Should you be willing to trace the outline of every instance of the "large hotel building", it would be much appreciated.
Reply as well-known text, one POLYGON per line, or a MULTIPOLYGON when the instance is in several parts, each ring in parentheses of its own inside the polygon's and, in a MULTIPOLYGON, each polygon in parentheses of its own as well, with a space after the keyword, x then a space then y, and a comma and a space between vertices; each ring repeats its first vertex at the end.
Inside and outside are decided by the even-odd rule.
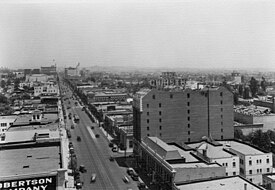
POLYGON ((169 91, 153 89, 146 89, 139 91, 134 98, 133 107, 133 118, 134 136, 135 140, 141 142, 142 139, 147 136, 154 136, 159 138, 168 143, 171 142, 179 143, 197 141, 201 140, 206 137, 215 140, 231 139, 234 138, 233 119, 233 94, 224 87, 206 87, 206 88, 194 90, 188 89, 177 91, 169 91))

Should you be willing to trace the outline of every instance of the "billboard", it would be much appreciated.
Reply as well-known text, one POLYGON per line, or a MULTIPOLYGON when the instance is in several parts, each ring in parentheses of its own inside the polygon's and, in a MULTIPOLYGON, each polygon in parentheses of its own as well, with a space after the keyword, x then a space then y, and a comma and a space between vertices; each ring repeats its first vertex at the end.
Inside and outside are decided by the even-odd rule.
POLYGON ((36 177, 32 178, 20 179, 10 180, 0 181, 0 190, 56 190, 56 176, 46 176, 44 177, 36 177))

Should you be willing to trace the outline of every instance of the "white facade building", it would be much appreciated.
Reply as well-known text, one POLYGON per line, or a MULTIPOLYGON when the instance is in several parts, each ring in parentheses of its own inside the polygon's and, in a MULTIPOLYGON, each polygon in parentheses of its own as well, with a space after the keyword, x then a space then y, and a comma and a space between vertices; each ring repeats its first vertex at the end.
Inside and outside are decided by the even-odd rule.
POLYGON ((44 74, 33 74, 31 75, 26 75, 26 80, 24 81, 29 82, 47 82, 49 78, 49 76, 44 74))
POLYGON ((34 96, 37 96, 45 94, 50 95, 54 95, 58 94, 58 87, 57 85, 53 85, 55 84, 48 82, 50 83, 46 83, 39 86, 35 86, 34 89, 34 96))
POLYGON ((16 120, 17 116, 11 115, 7 116, 0 116, 0 136, 3 136, 5 133, 14 122, 16 120))

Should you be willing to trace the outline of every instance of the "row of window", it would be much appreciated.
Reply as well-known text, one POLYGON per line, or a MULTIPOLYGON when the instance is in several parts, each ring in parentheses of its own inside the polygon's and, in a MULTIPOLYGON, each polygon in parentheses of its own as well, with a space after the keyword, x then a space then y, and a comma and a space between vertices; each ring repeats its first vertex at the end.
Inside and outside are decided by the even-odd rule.
MULTIPOLYGON (((262 169, 257 169, 255 174, 257 174, 262 173, 262 169)), ((270 168, 268 168, 266 170, 268 174, 270 172, 270 168)), ((249 174, 253 174, 253 170, 249 170, 249 174)))
MULTIPOLYGON (((257 164, 261 164, 262 162, 262 160, 261 159, 257 159, 256 162, 257 164)), ((249 164, 251 167, 252 163, 252 160, 249 160, 249 164)), ((269 158, 267 158, 266 161, 267 165, 269 162, 269 158)), ((240 163, 243 164, 244 163, 242 159, 241 159, 240 163)))
POLYGON ((1 127, 6 127, 7 125, 7 123, 1 123, 1 127))
MULTIPOLYGON (((237 175, 236 174, 236 172, 233 172, 233 176, 237 175)), ((228 176, 228 173, 226 171, 226 176, 228 176)))
MULTIPOLYGON (((232 167, 235 168, 236 166, 236 162, 232 162, 232 167)), ((228 167, 228 163, 222 163, 222 166, 228 167)))
MULTIPOLYGON (((187 93, 187 98, 190 98, 190 93, 187 93)), ((154 95, 152 95, 152 99, 155 99, 157 97, 154 95)), ((173 94, 170 94, 170 98, 172 99, 173 98, 173 94)), ((223 95, 223 93, 221 91, 220 94, 221 98, 223 95)))

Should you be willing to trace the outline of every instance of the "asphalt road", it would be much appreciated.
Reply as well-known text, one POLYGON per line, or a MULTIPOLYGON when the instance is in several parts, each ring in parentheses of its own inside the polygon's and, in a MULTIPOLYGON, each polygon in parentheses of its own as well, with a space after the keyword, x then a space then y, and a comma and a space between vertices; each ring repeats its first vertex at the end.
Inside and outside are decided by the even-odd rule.
MULTIPOLYGON (((119 167, 116 161, 110 161, 109 159, 112 154, 111 150, 108 146, 108 141, 104 136, 102 132, 98 127, 96 123, 93 123, 85 112, 81 108, 78 103, 76 107, 74 103, 77 100, 68 100, 72 103, 68 104, 68 101, 65 101, 65 105, 72 107, 66 111, 78 115, 80 119, 79 123, 73 125, 76 127, 74 129, 70 129, 72 136, 70 140, 73 142, 74 147, 77 157, 77 161, 78 165, 84 165, 88 172, 84 173, 81 173, 81 181, 83 181, 83 185, 82 189, 87 190, 118 190, 137 189, 137 184, 129 178, 131 183, 125 184, 122 179, 126 175, 126 168, 119 167), (96 181, 91 183, 90 180, 93 173, 97 174, 96 181), (81 136, 81 141, 79 142, 76 140, 77 136, 81 136), (99 133, 100 137, 98 139, 94 136, 99 133), (91 126, 94 126, 94 129, 91 129, 91 126)), ((74 121, 67 119, 67 127, 70 128, 74 121)), ((71 94, 67 92, 66 95, 70 96, 71 94)))

